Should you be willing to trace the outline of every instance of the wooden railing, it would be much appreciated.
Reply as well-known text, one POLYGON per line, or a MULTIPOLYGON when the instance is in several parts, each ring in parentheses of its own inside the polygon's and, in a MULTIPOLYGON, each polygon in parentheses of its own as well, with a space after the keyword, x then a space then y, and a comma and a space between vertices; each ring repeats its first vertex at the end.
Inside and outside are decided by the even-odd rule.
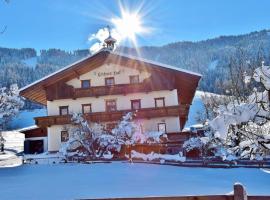
POLYGON ((168 90, 172 90, 176 88, 171 84, 161 84, 162 82, 157 83, 152 80, 148 79, 141 83, 129 84, 119 84, 107 86, 93 86, 89 88, 75 88, 71 86, 64 83, 58 85, 54 85, 50 87, 47 88, 46 93, 46 98, 50 101, 56 100, 59 99, 73 99, 85 97, 96 97, 110 95, 123 95, 131 93, 145 93, 153 91, 168 90))
MULTIPOLYGON (((269 200, 270 198, 270 196, 248 196, 246 191, 244 187, 241 184, 237 183, 234 186, 234 193, 231 195, 215 195, 195 196, 180 196, 160 197, 152 197, 124 198, 99 198, 101 199, 94 198, 97 200, 269 200)), ((86 200, 94 200, 90 198, 86 200)))
MULTIPOLYGON (((150 108, 145 108, 141 109, 136 112, 135 118, 154 118, 158 117, 175 116, 187 116, 188 109, 185 105, 182 105, 178 106, 170 106, 166 107, 150 108)), ((127 112, 131 112, 131 110, 120 110, 122 111, 106 112, 97 112, 83 115, 88 121, 96 122, 117 121, 121 119, 127 112)), ((57 115, 55 116, 36 117, 35 119, 36 125, 40 127, 46 127, 54 125, 59 125, 70 124, 71 122, 71 115, 57 115)))
POLYGON ((109 86, 99 86, 88 88, 75 88, 74 91, 74 98, 87 97, 95 96, 93 97, 95 97, 107 95, 113 95, 124 94, 142 92, 148 92, 152 90, 149 85, 150 84, 137 83, 139 84, 121 84, 109 86))

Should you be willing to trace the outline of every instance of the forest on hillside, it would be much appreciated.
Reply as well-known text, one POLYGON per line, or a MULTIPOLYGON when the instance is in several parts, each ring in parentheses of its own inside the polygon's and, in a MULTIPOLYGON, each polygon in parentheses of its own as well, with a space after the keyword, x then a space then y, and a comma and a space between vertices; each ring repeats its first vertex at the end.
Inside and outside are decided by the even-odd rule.
MULTIPOLYGON (((144 58, 164 63, 203 74, 203 78, 200 83, 199 88, 201 90, 217 93, 224 93, 222 86, 228 77, 230 67, 230 63, 234 60, 239 58, 241 53, 241 59, 245 58, 247 63, 252 59, 256 60, 260 59, 269 62, 270 58, 270 30, 261 30, 263 31, 254 32, 247 34, 235 36, 221 36, 217 38, 196 42, 177 42, 162 46, 157 47, 153 46, 148 46, 139 48, 140 55, 144 58)), ((69 64, 89 55, 89 49, 84 49, 71 51, 67 51, 59 49, 49 49, 38 52, 32 48, 14 49, 0 47, 0 87, 9 86, 16 82, 20 88, 59 69, 69 64)), ((118 47, 115 51, 131 54, 137 56, 136 49, 125 47, 118 47)))

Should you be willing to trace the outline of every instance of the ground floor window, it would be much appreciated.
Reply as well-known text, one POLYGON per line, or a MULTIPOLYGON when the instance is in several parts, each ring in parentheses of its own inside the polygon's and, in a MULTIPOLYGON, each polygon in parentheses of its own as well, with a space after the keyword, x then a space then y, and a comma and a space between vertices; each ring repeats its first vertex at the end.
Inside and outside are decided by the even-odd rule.
POLYGON ((106 100, 106 111, 109 112, 116 111, 117 109, 116 104, 116 100, 106 100))
POLYGON ((166 133, 166 123, 158 123, 158 131, 161 132, 166 133))
POLYGON ((61 142, 65 142, 68 141, 69 137, 68 131, 61 131, 61 142))

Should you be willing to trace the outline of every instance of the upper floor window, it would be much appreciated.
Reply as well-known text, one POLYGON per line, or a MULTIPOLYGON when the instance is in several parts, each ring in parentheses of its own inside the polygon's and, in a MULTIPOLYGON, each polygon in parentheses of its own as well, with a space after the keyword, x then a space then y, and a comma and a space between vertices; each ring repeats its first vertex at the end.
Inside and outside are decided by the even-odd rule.
POLYGON ((164 133, 166 133, 166 123, 158 123, 158 131, 164 133))
POLYGON ((84 114, 91 113, 92 112, 91 105, 92 104, 82 104, 82 113, 84 114))
POLYGON ((60 106, 59 109, 59 114, 62 115, 68 115, 69 113, 68 106, 60 106))
POLYGON ((165 107, 165 98, 163 97, 159 97, 161 98, 155 98, 155 107, 165 107))
POLYGON ((68 131, 61 131, 61 142, 65 142, 68 141, 69 137, 68 131))
POLYGON ((116 104, 116 100, 106 100, 106 111, 109 112, 116 111, 117 109, 116 104))
POLYGON ((141 100, 139 99, 135 99, 137 100, 131 100, 131 109, 133 110, 137 110, 141 109, 141 100))
POLYGON ((90 88, 91 85, 90 80, 81 80, 81 88, 90 88))
POLYGON ((109 78, 105 78, 105 85, 108 86, 115 85, 115 81, 114 77, 107 77, 109 78))
POLYGON ((134 75, 129 77, 130 79, 130 83, 133 84, 139 83, 139 75, 134 75))

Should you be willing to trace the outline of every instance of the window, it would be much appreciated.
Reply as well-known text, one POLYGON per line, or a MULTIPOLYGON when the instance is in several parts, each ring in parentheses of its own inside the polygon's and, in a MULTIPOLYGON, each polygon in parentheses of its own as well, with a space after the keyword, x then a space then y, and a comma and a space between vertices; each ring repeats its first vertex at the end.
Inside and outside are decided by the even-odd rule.
POLYGON ((166 133, 166 123, 158 123, 158 131, 164 133, 166 133))
POLYGON ((91 113, 92 112, 91 105, 92 104, 82 104, 82 113, 84 114, 91 113))
POLYGON ((135 99, 137 100, 131 100, 131 109, 133 110, 137 110, 141 109, 141 100, 139 99, 135 99))
POLYGON ((106 111, 109 112, 116 111, 117 109, 116 104, 116 100, 106 100, 106 111))
POLYGON ((90 85, 90 80, 81 80, 81 88, 90 88, 91 84, 90 85))
POLYGON ((68 131, 61 131, 61 142, 65 142, 68 141, 69 137, 68 131))
POLYGON ((68 115, 69 113, 68 106, 61 106, 60 105, 59 110, 60 115, 68 115))
POLYGON ((139 83, 139 75, 134 75, 129 77, 130 79, 130 83, 133 84, 139 83))
POLYGON ((110 132, 117 126, 117 123, 107 123, 106 126, 106 130, 110 132))
POLYGON ((108 86, 114 85, 115 83, 114 77, 108 77, 110 78, 105 78, 105 85, 108 86))
POLYGON ((163 97, 159 97, 161 98, 155 98, 155 107, 164 107, 165 105, 165 98, 163 97))

